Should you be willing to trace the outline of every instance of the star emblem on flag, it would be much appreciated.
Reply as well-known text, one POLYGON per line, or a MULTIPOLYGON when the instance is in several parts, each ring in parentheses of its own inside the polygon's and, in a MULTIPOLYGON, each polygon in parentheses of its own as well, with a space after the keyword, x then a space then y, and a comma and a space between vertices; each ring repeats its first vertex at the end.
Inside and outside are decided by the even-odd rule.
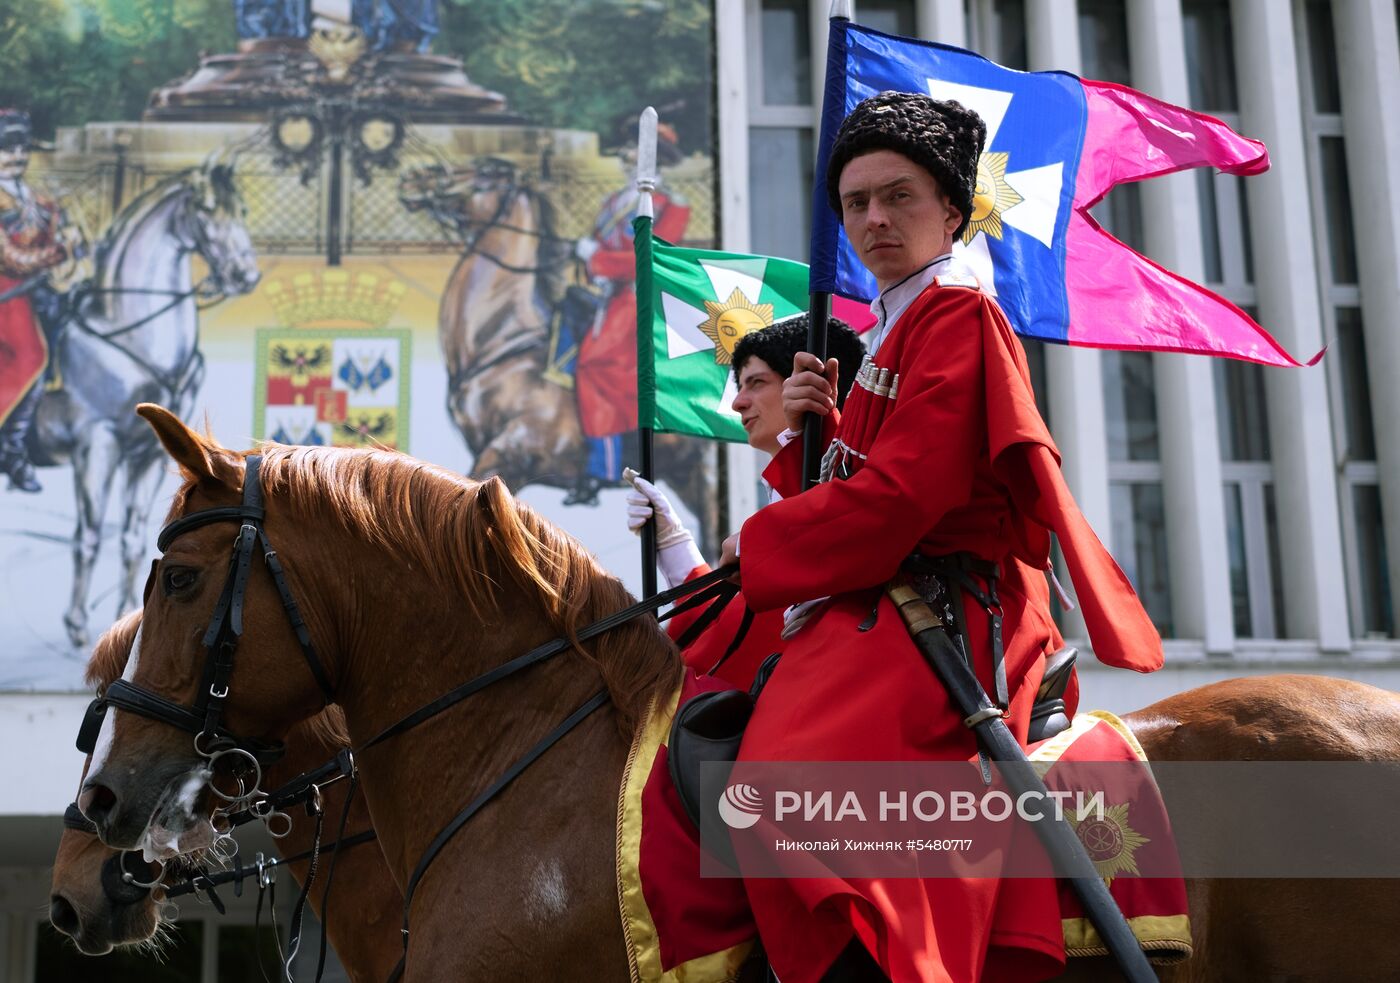
POLYGON ((731 364, 736 344, 748 333, 772 325, 774 306, 770 303, 755 303, 746 296, 741 288, 736 286, 724 302, 705 300, 704 305, 709 317, 698 325, 699 330, 714 343, 714 356, 716 364, 726 366, 731 364))
POLYGON ((972 270, 986 292, 997 296, 996 274, 998 267, 1013 267, 1010 257, 1000 257, 989 239, 1004 240, 1005 225, 1027 235, 1049 251, 1054 247, 1054 236, 1062 202, 1063 162, 1015 170, 1015 145, 1004 148, 996 141, 1015 98, 1015 92, 930 77, 925 80, 929 95, 940 100, 953 99, 979 113, 988 128, 985 149, 979 160, 973 208, 966 231, 953 249, 972 270))

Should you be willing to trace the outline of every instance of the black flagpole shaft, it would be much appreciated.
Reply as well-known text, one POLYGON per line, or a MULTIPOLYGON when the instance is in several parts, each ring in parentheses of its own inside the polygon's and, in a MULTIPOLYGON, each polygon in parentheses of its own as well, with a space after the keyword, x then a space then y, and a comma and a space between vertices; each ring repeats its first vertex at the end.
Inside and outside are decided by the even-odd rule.
MULTIPOLYGON (((641 528, 642 564, 642 595, 644 599, 654 596, 657 592, 657 547, 656 520, 654 515, 641 528)), ((654 481, 653 440, 653 430, 647 427, 639 428, 641 476, 648 481, 654 481)))
MULTIPOLYGON (((814 412, 809 412, 805 418, 803 432, 803 490, 815 484, 819 476, 820 464, 825 448, 820 445, 825 423, 823 417, 814 412)), ((810 297, 809 326, 806 350, 816 356, 824 365, 827 357, 827 332, 830 309, 830 295, 826 293, 812 293, 810 297)))

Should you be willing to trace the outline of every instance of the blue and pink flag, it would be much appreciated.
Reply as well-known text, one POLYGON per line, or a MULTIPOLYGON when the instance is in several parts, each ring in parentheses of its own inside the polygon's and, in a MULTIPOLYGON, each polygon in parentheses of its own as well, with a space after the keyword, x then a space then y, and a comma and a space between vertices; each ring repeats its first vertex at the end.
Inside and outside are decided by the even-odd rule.
POLYGON ((1270 166, 1263 143, 1239 135, 1218 119, 1164 102, 1124 86, 1082 79, 1064 72, 1028 73, 1007 69, 967 50, 877 32, 843 20, 832 20, 820 144, 813 196, 810 289, 868 301, 877 294, 874 278, 861 265, 825 195, 826 165, 839 123, 861 100, 885 90, 920 92, 960 102, 982 115, 988 130, 970 223, 954 250, 996 298, 1017 331, 1024 337, 1088 347, 1214 354, 1284 367, 1300 364, 1244 311, 1206 288, 1161 267, 1108 234, 1088 213, 1116 185, 1208 165, 1234 175, 1258 175, 1270 166))

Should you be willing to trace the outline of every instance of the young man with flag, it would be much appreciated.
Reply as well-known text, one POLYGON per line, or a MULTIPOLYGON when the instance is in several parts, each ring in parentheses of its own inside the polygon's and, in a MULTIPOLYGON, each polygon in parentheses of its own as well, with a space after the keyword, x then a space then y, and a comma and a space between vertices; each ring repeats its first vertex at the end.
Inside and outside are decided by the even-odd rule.
MULTIPOLYGON (((731 407, 739 416, 750 446, 773 457, 782 449, 781 438, 787 427, 783 404, 783 384, 807 341, 808 315, 799 313, 747 334, 735 344, 731 369, 738 390, 731 407)), ((719 664, 716 676, 742 689, 748 689, 761 662, 780 647, 783 622, 781 611, 752 614, 739 595, 729 600, 719 616, 681 651, 687 665, 695 672, 706 673, 719 664), (730 652, 730 646, 742 636, 739 646, 730 652)), ((670 587, 711 571, 668 497, 651 482, 633 475, 633 491, 628 494, 628 528, 636 534, 654 516, 657 523, 658 565, 670 587)), ((847 323, 835 318, 828 320, 828 352, 837 364, 835 407, 841 409, 865 353, 859 337, 847 323)), ((704 608, 677 615, 667 623, 668 635, 677 640, 698 620, 704 608)))
MULTIPOLYGON (((1131 587, 1076 507, 1060 473, 1058 452, 1036 409, 1023 350, 999 306, 952 255, 952 245, 971 220, 986 129, 981 117, 959 104, 913 93, 884 92, 857 104, 841 125, 827 161, 826 193, 859 259, 878 285, 868 359, 838 425, 833 414, 834 367, 802 352, 783 390, 790 433, 810 411, 825 417, 823 482, 801 494, 801 441, 790 441, 764 474, 783 499, 761 510, 725 543, 722 563, 738 558, 743 595, 756 612, 803 604, 808 621, 789 641, 749 724, 740 758, 749 761, 833 761, 968 760, 978 753, 977 741, 909 636, 882 587, 904 569, 935 610, 951 616, 963 651, 1017 740, 1026 743, 1029 713, 1049 656, 1063 644, 1051 616, 1048 583, 1050 533, 1056 534, 1080 598, 1095 655, 1110 665, 1151 672, 1162 664, 1161 641, 1131 587)), ((1046 978, 1062 970, 1064 956, 1059 907, 1018 898, 1035 881, 830 877, 819 879, 751 879, 746 884, 767 953, 782 983, 845 979, 920 981, 1046 978)), ((1078 702, 1076 683, 1064 694, 1069 714, 1078 702)))

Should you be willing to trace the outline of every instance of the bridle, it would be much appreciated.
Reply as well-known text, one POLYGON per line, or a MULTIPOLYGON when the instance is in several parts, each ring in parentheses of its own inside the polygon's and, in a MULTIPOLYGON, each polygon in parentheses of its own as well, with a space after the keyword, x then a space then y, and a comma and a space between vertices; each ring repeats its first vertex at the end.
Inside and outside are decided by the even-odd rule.
MULTIPOLYGON (((285 579, 284 570, 262 527, 265 516, 260 479, 261 455, 247 457, 242 504, 209 508, 174 519, 158 534, 157 547, 163 552, 181 535, 217 522, 240 522, 227 577, 202 642, 207 656, 199 693, 193 706, 184 706, 124 679, 114 680, 89 707, 79 733, 78 748, 90 754, 107 707, 114 706, 195 734, 194 747, 211 771, 224 755, 241 756, 254 766, 256 779, 248 790, 240 777, 240 794, 232 797, 211 786, 211 790, 228 802, 222 814, 237 819, 247 814, 280 814, 259 804, 277 798, 261 791, 262 764, 282 756, 283 744, 237 737, 221 724, 237 645, 242 633, 245 596, 255 545, 262 544, 264 559, 305 658, 328 703, 334 698, 334 687, 312 645, 308 630, 285 579)), ((357 777, 353 757, 409 730, 488 687, 638 617, 685 598, 657 621, 665 620, 713 600, 715 614, 739 589, 727 580, 737 569, 730 564, 586 625, 570 638, 557 637, 461 684, 381 731, 353 752, 346 751, 310 776, 328 773, 334 765, 354 783, 357 777)), ((439 831, 416 865, 405 888, 402 927, 404 954, 390 978, 397 981, 404 972, 409 938, 409 915, 416 887, 434 859, 466 823, 533 762, 609 700, 606 686, 584 702, 505 770, 439 831)), ((287 800, 305 791, 319 800, 318 783, 302 775, 287 786, 287 800)), ((304 905, 320 850, 319 816, 311 873, 304 885, 298 910, 304 905)), ((342 835, 350 799, 341 818, 342 835)), ((331 878, 337 853, 332 855, 331 878)))
MULTIPOLYGON (((194 748, 211 770, 224 755, 252 766, 257 778, 250 789, 232 797, 213 789, 231 803, 250 800, 257 791, 263 765, 282 757, 283 743, 236 736, 225 728, 222 722, 237 646, 242 634, 246 591, 255 549, 261 545, 263 557, 305 659, 328 704, 334 695, 333 685, 313 647, 307 627, 286 580, 284 570, 263 528, 265 514, 259 477, 260 455, 247 458, 242 504, 203 510, 173 520, 160 533, 156 544, 163 553, 176 538, 215 522, 240 522, 229 563, 228 574, 201 643, 206 654, 198 695, 192 705, 182 705, 126 679, 116 679, 89 706, 79 734, 78 749, 91 753, 107 707, 116 707, 194 734, 194 748)), ((153 562, 151 578, 157 573, 153 562)))

